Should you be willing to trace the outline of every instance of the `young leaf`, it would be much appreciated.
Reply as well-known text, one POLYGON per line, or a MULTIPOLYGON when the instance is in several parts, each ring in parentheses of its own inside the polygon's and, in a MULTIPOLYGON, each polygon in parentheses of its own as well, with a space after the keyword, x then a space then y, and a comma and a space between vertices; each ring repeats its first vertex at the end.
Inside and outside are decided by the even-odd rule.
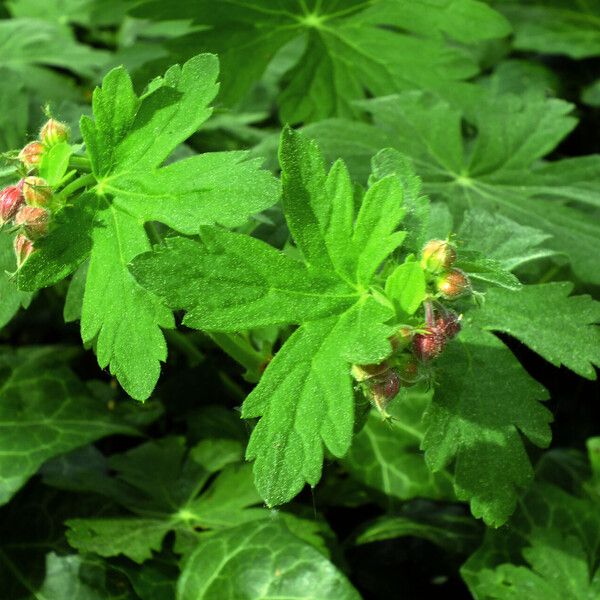
POLYGON ((536 445, 544 447, 549 444, 551 413, 537 402, 548 398, 546 390, 528 375, 507 347, 493 335, 466 324, 460 334, 462 344, 451 344, 439 360, 439 384, 431 405, 424 415, 426 430, 422 445, 428 465, 435 473, 455 458, 454 487, 457 498, 470 501, 472 513, 492 526, 502 525, 514 511, 519 491, 531 483, 533 472, 520 432, 536 445))
POLYGON ((511 30, 506 20, 482 2, 471 0, 459 0, 422 6, 406 0, 365 3, 353 0, 341 10, 337 0, 309 1, 294 0, 277 3, 267 10, 259 0, 252 0, 241 5, 234 0, 223 0, 216 5, 208 0, 179 2, 177 9, 163 2, 149 0, 134 13, 150 19, 176 19, 189 18, 210 28, 171 44, 175 51, 188 52, 190 45, 198 51, 217 52, 223 59, 223 83, 222 100, 230 105, 242 98, 252 84, 260 78, 278 50, 290 42, 306 36, 304 54, 296 59, 284 78, 285 86, 279 98, 281 120, 290 123, 317 120, 328 116, 357 114, 351 101, 365 97, 366 91, 377 96, 408 88, 435 88, 441 83, 466 78, 478 70, 468 56, 442 41, 444 35, 468 43, 505 36, 511 30))
POLYGON ((390 275, 386 281, 385 290, 388 297, 394 299, 401 312, 410 315, 414 314, 425 298, 426 292, 426 284, 424 272, 418 262, 412 261, 398 266, 390 275))
POLYGON ((129 395, 144 401, 152 392, 160 373, 160 362, 166 359, 167 348, 161 329, 175 326, 171 312, 152 294, 138 286, 125 266, 132 258, 151 248, 143 223, 157 220, 187 234, 197 233, 201 225, 218 222, 230 226, 240 225, 253 213, 272 205, 278 197, 277 181, 242 152, 225 152, 195 156, 161 167, 177 146, 194 133, 211 112, 209 105, 217 91, 218 61, 213 55, 199 55, 180 66, 170 67, 163 77, 155 79, 140 98, 135 93, 129 76, 122 66, 108 73, 93 99, 94 119, 82 117, 81 129, 91 163, 94 186, 59 213, 48 236, 36 243, 36 251, 19 271, 18 278, 20 289, 35 289, 57 283, 89 257, 81 315, 81 331, 83 342, 94 346, 101 368, 109 366, 129 395))
POLYGON ((569 296, 574 285, 566 282, 545 284, 524 286, 518 293, 497 289, 489 290, 484 307, 479 311, 473 311, 473 322, 485 329, 507 333, 518 339, 551 363, 557 366, 564 365, 580 375, 589 379, 596 379, 594 365, 600 367, 600 329, 597 324, 600 320, 600 303, 587 296, 569 296))
MULTIPOLYGON (((569 114, 573 106, 561 100, 544 97, 534 91, 521 97, 506 94, 499 96, 475 87, 465 87, 451 103, 426 92, 412 91, 363 103, 374 118, 374 136, 363 131, 363 141, 358 153, 363 156, 370 139, 374 139, 373 154, 381 148, 381 133, 388 137, 385 143, 410 157, 423 180, 424 190, 432 199, 441 198, 460 208, 476 206, 502 215, 524 226, 530 227, 552 236, 547 242, 547 247, 569 256, 573 268, 581 280, 600 284, 600 272, 596 267, 596 257, 600 252, 600 226, 589 214, 599 206, 600 188, 600 158, 596 155, 571 158, 546 162, 540 159, 553 150, 576 125, 576 120, 569 114), (474 126, 477 132, 474 140, 468 140, 464 135, 463 120, 474 126)), ((343 131, 353 131, 353 123, 335 123, 337 156, 350 149, 343 131)), ((326 121, 310 131, 318 139, 330 137, 326 121)))
POLYGON ((291 533, 282 520, 277 519, 247 524, 220 532, 202 541, 183 563, 182 572, 177 588, 177 600, 232 600, 245 597, 292 598, 335 598, 341 600, 358 600, 359 595, 342 573, 317 550, 291 533))
POLYGON ((115 418, 86 388, 64 364, 70 354, 49 346, 44 348, 29 348, 16 351, 4 349, 0 352, 1 385, 0 390, 0 504, 7 502, 12 496, 37 470, 46 460, 105 436, 117 433, 136 434, 136 430, 115 418))
POLYGON ((297 263, 264 243, 234 234, 204 230, 205 247, 184 239, 175 241, 133 261, 132 271, 142 285, 165 300, 170 307, 186 309, 185 324, 201 329, 228 331, 279 323, 300 324, 268 366, 260 382, 244 403, 242 414, 245 418, 262 417, 251 435, 246 457, 256 459, 254 471, 258 490, 269 504, 282 504, 295 496, 306 482, 314 486, 320 478, 325 446, 337 457, 346 454, 352 438, 354 400, 349 364, 379 362, 392 351, 388 339, 393 330, 385 323, 395 315, 390 304, 382 304, 368 290, 382 261, 401 244, 405 233, 395 231, 404 214, 403 191, 395 174, 379 180, 365 193, 359 208, 355 211, 354 192, 344 165, 339 161, 327 174, 317 145, 290 129, 283 131, 280 152, 282 166, 283 204, 288 225, 305 262, 297 263), (172 269, 177 264, 186 264, 194 277, 183 284, 172 269))

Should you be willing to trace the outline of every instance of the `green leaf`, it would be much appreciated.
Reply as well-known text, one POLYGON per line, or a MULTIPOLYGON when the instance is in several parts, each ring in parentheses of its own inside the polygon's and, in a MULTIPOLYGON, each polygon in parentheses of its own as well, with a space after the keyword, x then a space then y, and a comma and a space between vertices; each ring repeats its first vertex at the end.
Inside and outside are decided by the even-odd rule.
MULTIPOLYGON (((599 207, 600 187, 600 155, 583 156, 547 162, 543 160, 577 124, 569 114, 573 106, 559 99, 547 98, 534 91, 519 97, 508 94, 500 95, 472 86, 463 86, 447 101, 428 93, 415 91, 369 101, 363 105, 372 115, 374 121, 372 137, 361 123, 362 143, 355 152, 361 157, 366 154, 365 146, 373 139, 372 154, 382 148, 382 133, 387 139, 383 145, 393 147, 413 160, 417 173, 423 178, 423 190, 433 199, 441 198, 458 209, 477 207, 502 216, 551 236, 545 246, 569 257, 574 270, 582 280, 597 284, 600 280, 595 258, 600 252, 600 227, 593 211, 599 207), (465 121, 477 131, 473 140, 466 137, 465 121)), ((353 148, 349 141, 354 125, 349 122, 325 122, 310 131, 319 140, 335 133, 338 151, 332 156, 345 158, 354 172, 353 148)))
POLYGON ((73 152, 72 146, 65 142, 60 142, 52 147, 43 154, 39 167, 39 175, 47 181, 49 186, 53 187, 57 186, 61 182, 67 171, 70 157, 73 152))
POLYGON ((16 269, 16 262, 13 247, 13 236, 9 235, 5 230, 0 233, 0 328, 5 326, 14 316, 21 306, 27 307, 32 297, 30 293, 19 291, 10 273, 14 273, 16 269))
POLYGON ((426 292, 426 287, 425 274, 419 263, 412 261, 398 266, 386 280, 385 291, 387 296, 393 300, 402 313, 409 315, 414 314, 420 306, 425 298, 426 292))
POLYGON ((428 402, 430 395, 411 391, 400 394, 397 399, 388 409, 393 418, 391 423, 383 422, 380 415, 372 411, 365 426, 354 438, 351 449, 342 462, 350 475, 372 490, 382 494, 381 501, 388 508, 396 506, 402 501, 418 497, 437 499, 454 499, 451 474, 444 470, 433 474, 427 466, 420 446, 424 436, 424 428, 421 422, 424 409, 428 402))
POLYGON ((320 478, 325 446, 336 457, 344 456, 351 443, 354 419, 354 402, 350 364, 379 362, 390 354, 392 327, 386 323, 394 316, 391 304, 368 292, 382 261, 401 244, 405 234, 395 230, 404 214, 404 191, 397 176, 390 175, 374 182, 355 208, 354 191, 343 163, 337 162, 327 174, 317 145, 288 128, 282 134, 281 149, 284 212, 291 232, 305 262, 297 262, 256 239, 209 229, 202 230, 204 246, 185 240, 175 240, 132 262, 132 271, 142 285, 165 300, 170 307, 189 310, 183 322, 196 328, 221 331, 242 330, 270 324, 295 323, 300 324, 268 366, 260 382, 246 400, 241 411, 244 418, 262 417, 251 435, 246 457, 256 460, 254 471, 258 490, 269 505, 286 503, 307 483, 315 485, 320 478), (192 277, 184 284, 176 275, 175 267, 184 265, 192 277))
POLYGON ((452 508, 443 508, 427 505, 418 511, 405 510, 401 515, 386 515, 367 524, 356 537, 355 544, 361 545, 403 537, 416 537, 427 540, 451 552, 465 553, 466 549, 472 549, 480 540, 480 529, 472 517, 461 514, 452 508))
POLYGON ((456 263, 456 266, 467 272, 471 279, 479 280, 484 282, 490 284, 511 290, 520 290, 521 284, 517 277, 505 269, 499 261, 490 258, 484 257, 477 252, 462 250, 456 263))
POLYGON ((493 214, 479 207, 466 211, 458 234, 460 239, 466 241, 467 247, 479 252, 486 257, 498 261, 505 270, 511 271, 528 262, 552 256, 557 253, 551 250, 538 247, 551 237, 537 229, 521 225, 515 221, 500 214, 493 214))
POLYGON ((91 163, 95 185, 56 215, 50 234, 36 243, 36 251, 19 271, 18 280, 21 289, 32 290, 55 284, 73 271, 89 257, 81 314, 81 333, 84 343, 94 346, 101 368, 109 367, 129 395, 139 400, 148 399, 160 375, 160 363, 166 360, 167 348, 161 329, 175 326, 172 314, 157 297, 139 286, 128 271, 127 264, 136 256, 151 247, 143 224, 158 220, 183 233, 196 234, 203 224, 221 223, 229 226, 242 225, 252 213, 260 211, 276 202, 279 190, 276 180, 243 152, 223 152, 190 157, 163 167, 164 162, 211 114, 209 106, 217 91, 218 60, 212 55, 200 55, 191 59, 181 67, 175 64, 161 77, 154 79, 141 97, 135 95, 130 77, 123 67, 114 69, 104 78, 102 87, 95 90, 93 101, 94 119, 82 117, 81 129, 91 163))
POLYGON ((3 72, 16 73, 27 88, 34 92, 43 90, 46 98, 51 97, 61 99, 70 92, 67 78, 52 71, 49 67, 56 67, 82 76, 91 78, 95 76, 107 58, 107 53, 78 43, 69 28, 59 24, 32 18, 8 19, 0 21, 0 62, 3 72))
POLYGON ((600 2, 593 0, 582 2, 571 2, 567 0, 530 0, 523 2, 512 0, 495 0, 494 4, 506 15, 513 25, 515 36, 513 42, 515 49, 551 54, 564 54, 572 58, 579 59, 600 55, 600 2))
POLYGON ((314 548, 293 535, 280 519, 247 524, 224 531, 205 539, 184 562, 177 588, 177 600, 184 600, 254 598, 260 597, 297 599, 308 598, 335 598, 341 600, 358 600, 359 596, 343 574, 314 548))
POLYGON ((283 122, 292 123, 311 121, 334 115, 352 116, 358 112, 352 102, 369 94, 378 96, 409 88, 432 88, 476 74, 477 66, 467 55, 444 41, 445 36, 467 43, 506 36, 511 30, 506 20, 483 3, 472 0, 455 0, 421 6, 405 0, 369 2, 353 0, 341 9, 337 0, 314 1, 282 0, 266 10, 261 2, 254 0, 241 4, 235 0, 225 0, 216 5, 208 0, 196 1, 187 0, 178 4, 177 9, 162 2, 150 1, 138 8, 134 14, 145 18, 158 19, 190 18, 210 29, 170 42, 170 46, 175 53, 187 54, 191 49, 218 53, 223 63, 222 101, 230 105, 240 100, 268 68, 279 49, 291 42, 304 41, 304 51, 294 62, 283 78, 284 87, 279 97, 280 115, 283 122))
POLYGON ((0 397, 0 504, 7 502, 12 496, 37 470, 46 460, 105 436, 117 433, 136 434, 136 430, 115 418, 91 393, 63 363, 71 356, 58 348, 49 346, 42 348, 28 348, 17 351, 3 349, 0 353, 0 370, 1 374, 0 397))
POLYGON ((107 463, 116 473, 116 478, 109 478, 105 472, 95 474, 84 471, 79 474, 72 473, 70 486, 77 485, 77 489, 101 492, 134 514, 110 517, 71 519, 67 521, 67 539, 72 546, 83 552, 91 552, 108 558, 122 554, 139 564, 148 560, 161 549, 164 537, 172 530, 179 535, 196 537, 196 529, 220 529, 235 526, 249 521, 268 518, 269 514, 264 508, 254 507, 262 501, 253 484, 250 465, 239 464, 242 454, 242 445, 238 441, 210 438, 201 442, 187 453, 183 438, 169 437, 141 445, 121 455, 113 455, 107 463), (147 464, 152 464, 152 474, 147 471, 147 464))
POLYGON ((576 490, 568 491, 543 481, 538 482, 519 499, 519 509, 510 521, 509 526, 496 531, 488 530, 483 544, 462 567, 461 573, 475 597, 503 599, 529 597, 539 599, 573 600, 597 598, 600 589, 600 574, 598 570, 598 543, 600 539, 600 521, 597 510, 597 500, 581 493, 581 480, 577 480, 576 490))
POLYGON ((454 460, 454 489, 458 499, 470 501, 472 514, 495 527, 503 524, 514 510, 519 491, 529 485, 533 477, 533 472, 520 432, 535 444, 544 448, 550 441, 550 412, 537 402, 548 397, 546 390, 529 376, 505 345, 493 335, 466 323, 460 335, 461 343, 451 344, 439 360, 439 384, 431 404, 424 416, 426 430, 422 445, 428 465, 435 473, 454 460))
POLYGON ((516 293, 503 290, 489 290, 483 310, 473 312, 473 321, 479 326, 485 329, 507 333, 518 339, 551 363, 557 366, 564 365, 580 375, 589 379, 596 379, 594 365, 600 366, 600 329, 596 324, 600 322, 600 303, 587 296, 569 296, 573 289, 573 284, 565 282, 545 284, 524 286, 521 291, 516 293))

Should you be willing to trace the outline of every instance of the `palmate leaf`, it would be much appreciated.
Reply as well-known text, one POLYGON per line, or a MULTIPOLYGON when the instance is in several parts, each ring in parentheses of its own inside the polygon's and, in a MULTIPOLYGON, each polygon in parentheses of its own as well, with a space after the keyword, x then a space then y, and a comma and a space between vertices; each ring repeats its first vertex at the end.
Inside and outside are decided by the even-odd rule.
POLYGON ((363 197, 360 207, 355 211, 354 191, 344 165, 339 161, 327 174, 318 146, 288 128, 282 134, 280 154, 283 186, 283 205, 287 224, 305 261, 297 262, 262 242, 219 231, 204 231, 204 246, 188 240, 175 240, 133 261, 132 271, 141 284, 162 297, 170 307, 186 309, 185 324, 202 330, 235 331, 268 324, 295 323, 300 325, 270 362, 260 382, 243 404, 242 417, 260 417, 247 448, 247 457, 255 460, 255 481, 263 498, 271 505, 285 503, 298 493, 306 482, 314 486, 320 478, 325 446, 334 456, 343 456, 351 445, 354 417, 354 403, 350 364, 379 362, 392 351, 388 339, 393 329, 385 323, 394 317, 392 305, 380 303, 369 290, 378 266, 404 240, 404 233, 395 231, 404 214, 403 189, 395 174, 375 181, 363 197), (192 275, 184 285, 173 267, 177 264, 187 264, 192 275))
POLYGON ((244 525, 217 533, 199 544, 196 550, 183 561, 182 573, 177 586, 177 600, 234 600, 240 598, 282 598, 298 600, 312 598, 334 598, 342 600, 357 600, 360 596, 343 574, 314 548, 294 536, 279 518, 244 525))
POLYGON ((600 311, 600 303, 587 296, 569 297, 574 285, 566 282, 524 286, 519 293, 496 289, 489 290, 486 296, 486 302, 482 310, 473 313, 473 321, 482 328, 507 333, 518 339, 551 363, 557 366, 564 365, 580 375, 590 379, 596 379, 595 366, 600 367, 600 311))
POLYGON ((2 348, 0 355, 1 382, 0 387, 0 504, 7 502, 12 496, 38 469, 48 459, 108 435, 119 433, 136 435, 135 429, 117 418, 78 380, 65 364, 70 354, 51 346, 43 348, 29 348, 18 351, 2 348))
POLYGON ((475 597, 503 600, 529 597, 542 600, 580 600, 597 598, 600 592, 600 574, 598 570, 600 526, 597 509, 597 498, 587 496, 581 492, 581 479, 576 482, 575 489, 570 490, 545 482, 538 472, 539 481, 519 499, 519 507, 508 526, 496 531, 488 530, 483 544, 461 568, 461 573, 475 597))
POLYGON ((312 121, 332 115, 350 116, 357 112, 351 101, 365 97, 366 91, 377 96, 408 88, 430 88, 475 74, 478 66, 467 56, 442 40, 446 36, 467 44, 505 36, 511 31, 507 21, 483 2, 472 0, 452 0, 423 4, 402 0, 385 0, 340 2, 336 0, 277 0, 266 7, 262 1, 223 0, 216 4, 207 0, 186 0, 174 6, 152 0, 135 9, 135 15, 155 20, 188 18, 211 29, 170 42, 168 46, 176 54, 205 51, 217 52, 223 61, 223 88, 221 98, 227 105, 238 101, 262 75, 278 51, 289 42, 305 37, 304 53, 284 76, 284 85, 279 101, 282 121, 292 123, 312 121))
POLYGON ((494 0, 493 4, 513 23, 515 37, 512 43, 516 49, 551 54, 564 54, 572 58, 579 59, 600 55, 600 2, 596 0, 587 0, 583 2, 572 2, 568 0, 529 0, 525 3, 521 0, 494 0))
POLYGON ((369 101, 364 104, 373 117, 374 125, 360 124, 360 133, 352 132, 355 126, 350 122, 334 120, 312 125, 309 133, 318 140, 336 138, 336 151, 332 158, 340 155, 347 160, 351 171, 355 165, 364 173, 362 162, 370 144, 373 155, 384 146, 393 147, 413 160, 417 173, 423 178, 423 189, 433 198, 443 198, 457 208, 477 207, 498 213, 517 222, 552 236, 546 243, 547 248, 563 253, 571 259, 572 267, 581 279, 593 283, 600 283, 596 257, 600 252, 600 227, 594 213, 600 205, 600 156, 595 155, 545 162, 541 160, 576 126, 576 120, 569 114, 573 106, 561 100, 546 98, 534 92, 519 97, 511 95, 496 95, 471 86, 460 87, 450 102, 428 93, 413 91, 369 101), (478 133, 469 142, 463 135, 463 121, 472 124, 478 133))
POLYGON ((175 326, 172 315, 157 297, 137 285, 125 266, 138 254, 148 250, 150 245, 144 226, 145 222, 158 220, 184 233, 197 233, 201 225, 218 222, 230 226, 241 225, 250 215, 276 203, 279 184, 254 160, 249 161, 243 152, 225 152, 194 156, 166 166, 161 166, 177 146, 194 133, 211 112, 209 104, 217 92, 218 61, 213 55, 199 55, 182 66, 172 66, 162 78, 156 78, 142 96, 135 95, 129 75, 122 67, 110 71, 93 95, 94 120, 82 117, 81 127, 96 184, 57 215, 52 233, 36 245, 37 250, 18 273, 19 288, 33 290, 59 282, 89 257, 81 314, 81 332, 84 343, 93 345, 101 367, 109 366, 125 390, 135 399, 144 400, 150 395, 160 374, 160 362, 166 359, 167 348, 161 329, 175 326))
POLYGON ((533 480, 533 471, 521 435, 525 435, 533 444, 544 447, 549 444, 551 436, 549 424, 553 415, 537 401, 548 399, 547 391, 529 376, 507 347, 495 336, 466 323, 460 335, 461 343, 451 344, 439 360, 438 386, 431 404, 423 416, 426 429, 422 445, 428 465, 435 473, 454 460, 454 490, 459 499, 470 501, 472 513, 495 527, 505 523, 514 510, 519 492, 533 480))

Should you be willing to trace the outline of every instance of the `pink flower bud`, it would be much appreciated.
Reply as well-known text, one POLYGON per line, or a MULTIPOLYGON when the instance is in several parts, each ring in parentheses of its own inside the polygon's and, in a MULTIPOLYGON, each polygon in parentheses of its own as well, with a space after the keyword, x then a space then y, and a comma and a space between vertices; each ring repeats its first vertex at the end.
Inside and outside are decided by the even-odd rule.
POLYGON ((24 205, 20 208, 15 217, 15 225, 22 227, 27 237, 34 240, 46 234, 48 226, 49 216, 48 211, 43 208, 24 205))
POLYGON ((3 189, 0 193, 0 224, 3 224, 9 221, 13 218, 23 202, 23 197, 20 184, 16 186, 10 186, 3 189))
POLYGON ((389 368, 388 362, 384 362, 376 364, 352 365, 351 372, 356 381, 361 382, 373 378, 386 372, 389 368))
POLYGON ((448 309, 444 315, 437 317, 435 324, 435 329, 440 333, 444 335, 449 339, 454 337, 461 331, 461 317, 455 312, 448 309))
POLYGON ((33 176, 29 176, 23 179, 23 196, 27 204, 31 206, 47 206, 52 196, 52 191, 46 180, 40 177, 33 176))
POLYGON ((30 256, 34 249, 33 243, 23 234, 18 234, 14 240, 14 250, 17 264, 17 268, 20 268, 27 259, 30 256))
POLYGON ((398 394, 401 386, 401 381, 396 369, 390 369, 376 379, 371 386, 370 391, 371 401, 383 416, 388 415, 385 411, 387 406, 398 394))
POLYGON ((434 274, 439 273, 451 267, 456 259, 456 251, 454 246, 448 242, 443 240, 430 240, 423 248, 421 254, 422 258, 421 263, 422 268, 434 274))
POLYGON ((452 300, 471 293, 472 289, 470 281, 467 275, 460 269, 453 268, 446 274, 436 279, 436 287, 438 291, 445 299, 452 300))
POLYGON ((19 153, 18 158, 28 170, 37 167, 45 150, 43 144, 37 141, 35 141, 26 145, 19 153))
POLYGON ((69 128, 66 124, 51 118, 41 128, 39 137, 43 144, 49 147, 64 141, 68 141, 70 133, 69 128))

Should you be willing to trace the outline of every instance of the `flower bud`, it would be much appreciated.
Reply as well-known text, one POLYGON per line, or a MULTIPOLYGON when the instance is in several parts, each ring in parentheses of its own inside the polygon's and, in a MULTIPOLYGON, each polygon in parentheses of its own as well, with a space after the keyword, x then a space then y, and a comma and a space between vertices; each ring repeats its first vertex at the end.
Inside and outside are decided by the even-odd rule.
POLYGON ((453 268, 446 274, 436 279, 436 287, 438 291, 445 299, 452 300, 471 293, 472 289, 470 281, 467 275, 462 270, 455 268, 453 268))
POLYGON ((43 144, 49 147, 64 141, 68 141, 70 133, 69 128, 66 124, 51 118, 43 125, 40 131, 39 138, 43 144))
POLYGON ((398 367, 398 374, 403 386, 409 387, 415 384, 422 378, 420 366, 417 360, 412 355, 402 355, 403 361, 398 367))
POLYGON ((23 234, 18 234, 14 240, 14 250, 17 264, 17 268, 20 268, 27 259, 30 256, 34 249, 33 243, 23 234))
POLYGON ((446 336, 446 338, 450 339, 456 336, 461 331, 461 322, 462 316, 451 310, 447 310, 444 315, 437 317, 435 324, 436 331, 446 336))
POLYGON ((28 171, 29 170, 38 166, 45 150, 44 145, 37 141, 35 141, 28 144, 19 152, 18 157, 28 171))
POLYGON ((357 382, 362 382, 375 377, 384 373, 390 368, 386 361, 378 364, 356 365, 352 365, 351 371, 352 375, 357 382))
POLYGON ((393 351, 396 352, 400 351, 407 347, 410 343, 413 333, 412 328, 407 326, 402 326, 394 335, 389 338, 393 351))
POLYGON ((433 274, 439 273, 451 267, 456 259, 456 251, 454 246, 447 241, 434 239, 426 243, 421 252, 421 267, 433 274))
POLYGON ((435 328, 431 327, 426 328, 424 333, 417 334, 413 339, 413 351, 417 358, 424 362, 427 362, 436 358, 441 354, 446 344, 446 336, 435 328))
POLYGON ((52 191, 46 180, 40 177, 33 176, 29 176, 23 179, 23 196, 27 204, 31 206, 46 206, 49 202, 52 196, 52 191))
POLYGON ((1 225, 11 220, 15 215, 23 202, 23 197, 21 188, 21 184, 16 186, 9 186, 0 191, 0 225, 1 225))
POLYGON ((22 227, 27 237, 34 240, 46 234, 49 220, 49 212, 43 208, 24 205, 20 208, 15 217, 15 225, 22 227))
POLYGON ((387 414, 385 410, 390 401, 394 399, 399 392, 401 385, 400 377, 395 369, 389 369, 374 382, 370 389, 370 398, 375 407, 384 415, 387 414))

